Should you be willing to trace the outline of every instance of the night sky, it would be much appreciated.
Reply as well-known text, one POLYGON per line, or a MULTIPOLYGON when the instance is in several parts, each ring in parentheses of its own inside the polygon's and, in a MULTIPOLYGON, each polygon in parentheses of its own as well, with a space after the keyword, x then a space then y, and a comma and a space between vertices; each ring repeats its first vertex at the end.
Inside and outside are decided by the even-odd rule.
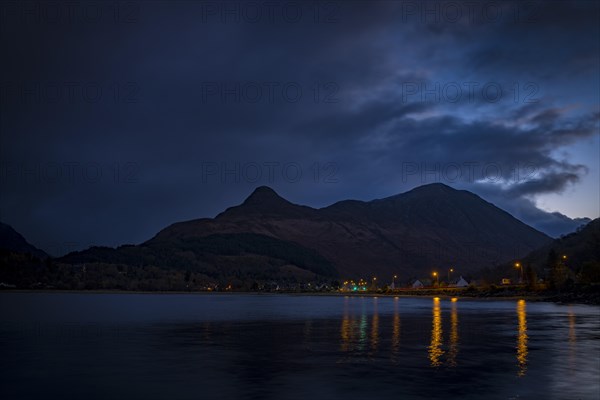
POLYGON ((1 3, 0 219, 22 233, 31 243, 55 255, 90 246, 143 242, 172 222, 216 215, 227 207, 240 203, 258 186, 267 185, 292 202, 320 208, 342 199, 368 200, 401 193, 419 185, 436 182, 472 191, 553 237, 577 227, 572 218, 599 216, 600 3, 595 1, 467 2, 400 1, 286 2, 42 2, 1 3))

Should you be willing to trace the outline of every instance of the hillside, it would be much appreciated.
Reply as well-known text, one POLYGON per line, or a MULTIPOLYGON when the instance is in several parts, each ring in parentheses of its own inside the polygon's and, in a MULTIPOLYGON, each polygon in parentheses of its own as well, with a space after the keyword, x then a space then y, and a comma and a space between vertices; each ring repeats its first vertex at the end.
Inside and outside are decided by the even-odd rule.
POLYGON ((523 259, 524 261, 536 266, 541 267, 546 263, 549 253, 553 252, 561 256, 566 254, 568 261, 574 265, 581 265, 589 261, 600 261, 600 219, 597 218, 577 230, 577 231, 554 240, 547 245, 533 252, 523 259))
POLYGON ((45 258, 49 256, 43 251, 28 243, 26 239, 9 225, 0 222, 0 249, 18 253, 29 254, 41 258, 45 258))
POLYGON ((268 187, 259 187, 240 205, 229 208, 213 219, 207 218, 176 223, 159 232, 154 238, 138 246, 128 246, 115 249, 92 249, 68 255, 58 261, 66 263, 107 262, 131 265, 155 265, 166 268, 182 268, 196 270, 213 277, 234 276, 244 279, 257 275, 263 276, 275 266, 278 271, 285 266, 320 276, 361 277, 398 275, 403 280, 451 267, 465 274, 522 256, 551 241, 549 237, 514 218, 509 214, 468 191, 460 191, 442 184, 430 184, 395 196, 366 202, 347 200, 319 209, 293 204, 268 187), (269 242, 268 247, 254 246, 258 242, 269 242), (236 243, 234 252, 230 247, 232 241, 236 243))

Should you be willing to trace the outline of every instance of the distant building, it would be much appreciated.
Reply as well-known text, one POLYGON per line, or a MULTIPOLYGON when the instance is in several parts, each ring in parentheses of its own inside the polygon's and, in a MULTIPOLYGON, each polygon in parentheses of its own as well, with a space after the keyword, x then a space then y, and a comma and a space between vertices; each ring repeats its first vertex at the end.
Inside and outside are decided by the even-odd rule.
POLYGON ((422 288, 424 287, 424 285, 421 281, 417 279, 411 286, 415 289, 422 288))
POLYGON ((458 288, 466 287, 469 285, 469 281, 468 283, 461 275, 457 280, 454 281, 449 284, 449 287, 460 287, 458 288))

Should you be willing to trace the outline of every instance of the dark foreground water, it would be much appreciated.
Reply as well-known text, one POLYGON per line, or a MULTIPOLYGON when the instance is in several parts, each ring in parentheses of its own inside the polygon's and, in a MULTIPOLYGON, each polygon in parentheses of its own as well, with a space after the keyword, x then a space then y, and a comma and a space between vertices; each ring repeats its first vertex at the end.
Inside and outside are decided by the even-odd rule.
POLYGON ((600 307, 575 305, 568 306, 520 301, 479 301, 419 298, 258 295, 186 295, 4 293, 0 295, 0 398, 5 399, 310 399, 439 399, 600 399, 600 307))

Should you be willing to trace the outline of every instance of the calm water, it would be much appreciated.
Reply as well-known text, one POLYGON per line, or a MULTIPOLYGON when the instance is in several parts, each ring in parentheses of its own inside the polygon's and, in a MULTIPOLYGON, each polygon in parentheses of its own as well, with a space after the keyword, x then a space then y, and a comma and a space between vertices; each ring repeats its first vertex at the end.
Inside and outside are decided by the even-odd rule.
POLYGON ((600 308, 580 305, 565 306, 521 301, 480 301, 421 298, 296 296, 274 295, 186 295, 1 293, 0 298, 0 398, 9 399, 362 399, 394 398, 401 399, 596 399, 600 398, 600 308))

